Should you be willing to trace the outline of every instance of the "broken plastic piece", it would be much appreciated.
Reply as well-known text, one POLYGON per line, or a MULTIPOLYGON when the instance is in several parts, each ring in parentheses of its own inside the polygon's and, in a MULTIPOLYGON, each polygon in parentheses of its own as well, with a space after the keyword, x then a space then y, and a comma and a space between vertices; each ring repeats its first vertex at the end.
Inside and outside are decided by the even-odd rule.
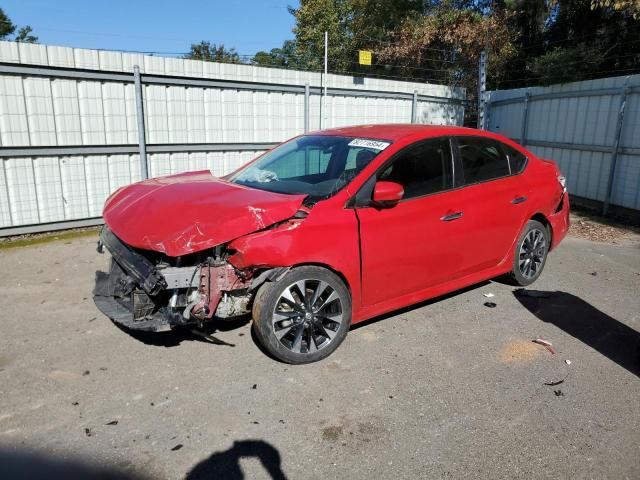
POLYGON ((561 384, 564 383, 564 379, 561 380, 552 382, 545 382, 545 385, 550 386, 556 386, 561 384))
POLYGON ((486 302, 485 301, 484 306, 491 308, 495 308, 497 305, 496 303, 492 302, 486 302))
POLYGON ((493 298, 495 295, 494 294, 489 292, 490 293, 484 293, 483 296, 487 298, 493 298))
POLYGON ((566 359, 564 361, 567 365, 571 365, 572 362, 570 360, 566 359))
POLYGON ((541 338, 537 338, 531 341, 534 343, 544 346, 550 353, 555 354, 556 354, 556 352, 552 345, 552 343, 548 341, 541 338))
POLYGON ((529 297, 536 298, 548 298, 552 295, 548 292, 539 291, 533 290, 527 290, 523 288, 518 288, 514 293, 519 296, 529 297))

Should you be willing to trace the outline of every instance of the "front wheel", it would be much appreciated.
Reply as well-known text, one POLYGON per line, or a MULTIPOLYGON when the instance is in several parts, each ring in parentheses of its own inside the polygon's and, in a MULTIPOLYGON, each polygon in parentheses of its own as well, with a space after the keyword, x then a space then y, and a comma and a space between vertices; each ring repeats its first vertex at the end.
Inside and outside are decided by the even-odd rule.
POLYGON ((343 281, 334 273, 324 268, 315 266, 303 266, 292 269, 280 279, 274 282, 267 282, 261 286, 256 295, 253 308, 254 329, 259 342, 270 354, 282 361, 293 364, 300 364, 314 362, 328 357, 340 344, 346 336, 351 323, 351 298, 348 290, 343 281))
POLYGON ((548 229, 541 223, 535 220, 529 220, 520 236, 516 245, 511 276, 517 285, 524 286, 531 285, 541 274, 545 264, 550 244, 550 234, 548 229))

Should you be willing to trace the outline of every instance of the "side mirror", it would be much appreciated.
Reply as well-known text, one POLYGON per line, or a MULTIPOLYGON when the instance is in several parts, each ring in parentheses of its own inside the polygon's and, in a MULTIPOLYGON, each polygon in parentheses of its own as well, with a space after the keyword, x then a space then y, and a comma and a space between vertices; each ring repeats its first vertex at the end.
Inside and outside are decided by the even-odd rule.
POLYGON ((378 208, 388 208, 396 205, 403 197, 404 193, 404 189, 402 185, 398 183, 389 181, 378 181, 375 185, 373 194, 372 205, 378 208))

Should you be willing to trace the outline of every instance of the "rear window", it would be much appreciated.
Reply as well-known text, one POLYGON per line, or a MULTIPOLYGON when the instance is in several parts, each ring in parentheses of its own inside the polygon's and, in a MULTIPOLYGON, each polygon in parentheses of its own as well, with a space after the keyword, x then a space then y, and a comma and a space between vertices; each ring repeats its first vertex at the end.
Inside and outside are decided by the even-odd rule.
POLYGON ((478 138, 468 137, 458 137, 457 141, 458 143, 464 176, 465 185, 489 180, 510 175, 510 167, 507 158, 495 141, 478 138))
POLYGON ((517 150, 507 145, 501 144, 508 157, 508 160, 510 164, 511 172, 513 174, 521 173, 523 170, 527 162, 527 157, 523 154, 517 150))

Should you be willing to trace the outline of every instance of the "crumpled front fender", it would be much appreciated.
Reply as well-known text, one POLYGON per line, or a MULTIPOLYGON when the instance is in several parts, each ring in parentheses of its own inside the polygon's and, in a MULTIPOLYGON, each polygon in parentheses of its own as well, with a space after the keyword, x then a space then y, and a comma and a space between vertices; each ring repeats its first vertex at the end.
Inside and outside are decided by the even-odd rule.
POLYGON ((311 264, 323 266, 337 273, 346 280, 347 286, 351 291, 354 308, 358 308, 360 304, 360 259, 358 225, 355 212, 350 208, 336 209, 326 201, 315 205, 307 218, 301 219, 291 219, 271 228, 235 239, 228 244, 228 249, 234 252, 228 259, 229 263, 239 270, 281 267, 292 267, 311 264))

